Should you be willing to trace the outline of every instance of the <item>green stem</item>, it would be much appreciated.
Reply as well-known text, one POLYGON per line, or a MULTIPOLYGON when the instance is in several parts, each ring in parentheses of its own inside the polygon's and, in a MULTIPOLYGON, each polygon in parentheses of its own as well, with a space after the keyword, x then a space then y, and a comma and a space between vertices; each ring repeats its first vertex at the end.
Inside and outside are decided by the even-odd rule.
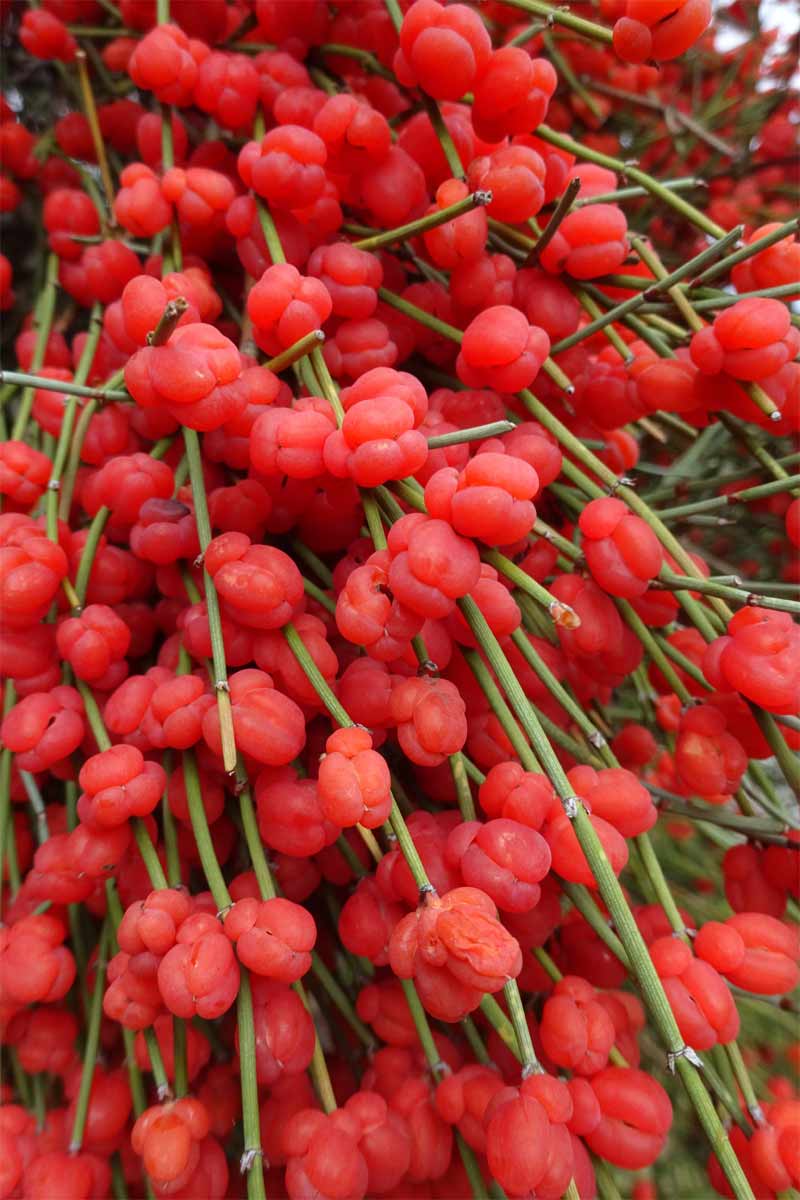
POLYGON ((98 546, 111 511, 108 507, 102 506, 95 515, 89 527, 75 578, 75 592, 78 605, 83 607, 98 546))
POLYGON ((572 607, 558 599, 542 585, 535 580, 498 550, 490 550, 483 553, 484 560, 492 565, 502 575, 545 608, 556 625, 568 629, 576 629, 581 625, 580 619, 572 607))
POLYGON ((172 1098, 172 1093, 155 1031, 151 1027, 144 1030, 143 1034, 149 1058, 151 1071, 156 1087, 158 1100, 161 1102, 172 1098))
POLYGON ((36 829, 37 841, 40 845, 48 839, 49 833, 45 803, 34 776, 27 771, 19 770, 19 775, 29 801, 33 813, 36 829))
POLYGON ((559 25, 589 39, 610 45, 613 39, 612 31, 608 28, 571 13, 567 8, 548 3, 544 0, 504 0, 510 6, 547 19, 548 24, 559 25))
POLYGON ((368 1052, 372 1052, 377 1048, 377 1044, 371 1031, 358 1016, 348 996, 335 977, 325 964, 316 951, 312 951, 312 962, 311 971, 324 989, 333 1004, 343 1017, 368 1052))
POLYGON ((237 1018, 239 1038, 239 1060, 242 1096, 244 1147, 240 1162, 240 1172, 247 1175, 248 1200, 266 1200, 263 1157, 260 1129, 258 1084, 256 1072, 256 1044, 252 998, 249 973, 242 968, 237 1004, 237 1018))
POLYGON ((152 841, 146 825, 138 817, 133 823, 135 840, 154 890, 168 887, 168 881, 160 862, 157 851, 152 841))
POLYGON ((562 880, 561 885, 562 890, 593 931, 626 969, 630 971, 630 961, 624 946, 609 924, 607 918, 598 907, 593 895, 582 885, 575 884, 562 880))
MULTIPOLYGON (((258 1089, 256 1071, 255 1034, 252 999, 248 971, 241 969, 240 989, 237 999, 237 1014, 244 1131, 244 1148, 240 1166, 241 1172, 247 1174, 248 1200, 266 1200, 259 1124, 258 1089)), ((182 756, 188 808, 193 831, 205 877, 220 912, 231 906, 231 898, 216 856, 202 799, 195 757, 190 750, 182 756)))
POLYGON ((471 790, 465 767, 463 755, 459 752, 450 756, 449 761, 452 776, 458 799, 458 806, 463 821, 475 821, 477 816, 471 790))
MULTIPOLYGON (((59 264, 59 259, 54 253, 50 253, 47 260, 44 286, 35 306, 33 324, 37 334, 31 365, 31 373, 35 374, 43 365, 55 310, 59 264)), ((33 400, 33 389, 28 385, 23 391, 11 435, 12 439, 19 440, 24 436, 30 416, 33 400)))
POLYGON ((614 767, 619 764, 604 736, 531 645, 528 639, 521 630, 517 629, 512 635, 512 640, 525 660, 548 690, 551 696, 561 705, 585 736, 592 747, 604 758, 607 766, 614 767))
POLYGON ((743 605, 757 606, 772 610, 789 612, 796 614, 800 614, 800 602, 776 597, 764 596, 748 592, 741 588, 724 584, 712 579, 698 580, 674 575, 668 572, 662 571, 658 578, 657 585, 662 585, 669 590, 685 590, 689 588, 702 594, 719 597, 743 605))
POLYGON ((325 340, 325 335, 319 328, 311 331, 281 353, 264 363, 265 368, 277 374, 308 354, 315 348, 319 347, 325 340))
MULTIPOLYGON (((478 207, 484 207, 492 201, 492 192, 478 190, 470 193, 461 200, 398 227, 355 241, 353 245, 362 250, 372 251, 395 242, 406 242, 415 237, 450 221, 454 220, 478 207)), ((459 164, 457 176, 463 176, 463 170, 459 164)))
MULTIPOLYGON (((227 663, 221 621, 218 595, 212 578, 204 566, 204 586, 211 642, 214 673, 213 685, 216 693, 219 714, 224 770, 230 774, 236 767, 236 746, 231 704, 227 675, 227 663)), ((211 530, 198 434, 195 430, 184 427, 183 434, 189 469, 198 535, 202 554, 204 554, 211 539, 211 530)))
POLYGON ((107 921, 102 928, 99 939, 96 966, 96 976, 92 995, 87 1028, 82 1070, 71 1134, 69 1148, 71 1154, 78 1154, 82 1147, 92 1084, 99 1046, 100 1032, 103 1010, 103 1001, 109 928, 107 921))
POLYGON ((581 186, 581 179, 575 178, 568 185, 561 197, 536 243, 523 263, 523 267, 533 267, 537 265, 544 250, 554 237, 560 225, 568 214, 577 196, 581 186))
MULTIPOLYGON (((427 114, 445 157, 449 171, 454 179, 461 180, 465 178, 465 163, 463 163, 437 102, 424 92, 422 92, 422 104, 427 114)), ((489 198, 486 203, 490 202, 492 194, 488 193, 489 198)))
POLYGON ((462 1019, 461 1026, 475 1060, 483 1065, 491 1065, 492 1061, 485 1046, 482 1038, 472 1018, 468 1016, 462 1019))
POLYGON ((175 820, 168 799, 168 784, 172 769, 172 754, 168 749, 164 754, 162 764, 167 775, 167 781, 161 803, 161 814, 166 862, 166 873, 169 887, 178 887, 181 883, 181 868, 175 820))
POLYGON ((70 515, 73 495, 79 467, 82 448, 91 421, 96 411, 99 402, 95 399, 90 399, 83 408, 76 424, 60 493, 59 514, 60 519, 68 521, 70 515))
POLYGON ((428 445, 429 449, 439 448, 497 437, 512 431, 515 427, 513 422, 506 420, 501 420, 483 425, 453 431, 428 438, 428 445))
POLYGON ((749 707, 761 731, 768 743, 789 786, 795 795, 800 793, 800 757, 789 748, 783 735, 772 714, 765 711, 750 702, 749 707))
POLYGON ((435 1043, 427 1016, 412 980, 406 979, 400 979, 401 984, 415 1027, 419 1041, 424 1053, 428 1066, 436 1079, 440 1078, 447 1071, 435 1043))
POLYGON ((723 253, 725 249, 736 242, 741 235, 743 227, 739 226, 728 233, 720 232, 720 240, 693 257, 662 279, 651 282, 647 289, 625 299, 585 326, 551 346, 551 354, 556 355, 583 341, 609 324, 622 318, 642 307, 646 301, 663 292, 668 291, 675 284, 692 275, 696 269, 723 253))
POLYGON ((800 218, 796 217, 781 225, 770 233, 736 250, 705 269, 694 278, 692 286, 696 287, 708 283, 719 276, 728 274, 731 268, 737 264, 745 261, 787 237, 792 237, 800 228, 800 218))
POLYGON ((374 496, 367 489, 361 489, 361 494, 367 527, 376 550, 385 550, 387 546, 386 536, 378 506, 374 496))
POLYGON ((503 991, 511 1019, 520 1053, 523 1079, 529 1075, 543 1073, 543 1069, 538 1062, 533 1045, 518 985, 515 980, 511 980, 504 987, 503 991))
POLYGON ((518 724, 505 701, 490 672, 477 652, 470 650, 464 650, 464 657, 475 678, 485 695, 490 706, 525 770, 542 774, 542 768, 538 758, 526 740, 518 724))
MULTIPOLYGON (((539 125, 535 131, 536 135, 546 142, 572 154, 581 161, 589 161, 605 167, 641 185, 654 197, 660 200, 704 232, 716 238, 723 238, 727 232, 707 217, 704 213, 635 165, 599 152, 556 131, 545 125, 539 125)), ((736 241, 741 235, 741 229, 737 234, 736 241)), ((508 0, 516 4, 520 0, 508 0)), ((534 0, 525 0, 530 4, 534 0)))
POLYGON ((131 398, 127 391, 111 390, 87 386, 77 379, 72 381, 63 381, 50 377, 28 373, 11 371, 2 369, 0 373, 0 384, 29 387, 40 390, 55 392, 77 397, 97 400, 101 402, 130 402, 131 398))
POLYGON ((195 756, 193 752, 188 750, 183 753, 182 763, 187 800, 187 806, 202 868, 218 910, 222 911, 231 904, 231 898, 217 859, 202 798, 195 756))
POLYGON ((474 635, 481 645, 513 708, 564 805, 565 809, 630 961, 631 967, 668 1055, 668 1065, 679 1072, 692 1104, 737 1200, 752 1200, 753 1193, 698 1073, 698 1057, 685 1046, 662 985, 623 892, 583 803, 575 797, 562 767, 546 738, 500 646, 475 602, 467 596, 458 603, 474 635))
POLYGON ((758 1100, 738 1043, 734 1040, 725 1046, 725 1050, 733 1071, 734 1077, 741 1091, 749 1114, 757 1127, 766 1124, 766 1118, 758 1100))
MULTIPOLYGON (((800 474, 774 479, 770 482, 737 490, 703 500, 658 510, 659 519, 680 517, 702 512, 714 511, 738 503, 747 503, 800 488, 800 474)), ((775 465, 781 466, 775 459, 775 465)))

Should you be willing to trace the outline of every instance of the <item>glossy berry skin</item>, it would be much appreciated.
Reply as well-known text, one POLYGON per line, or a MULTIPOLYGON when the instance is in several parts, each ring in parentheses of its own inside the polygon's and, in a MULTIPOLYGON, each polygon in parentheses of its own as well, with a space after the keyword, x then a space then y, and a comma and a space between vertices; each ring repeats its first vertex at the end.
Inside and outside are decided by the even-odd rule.
POLYGON ((416 0, 405 16, 400 31, 400 47, 393 64, 400 82, 407 86, 417 84, 429 95, 438 100, 457 100, 474 85, 489 63, 491 52, 491 40, 477 13, 466 5, 458 4, 445 7, 434 0, 416 0))
POLYGON ((344 242, 314 248, 308 262, 308 271, 310 275, 318 278, 325 287, 331 299, 332 311, 336 317, 362 319, 372 316, 378 303, 377 290, 383 279, 383 269, 377 256, 344 242))
POLYGON ((414 473, 421 467, 427 456, 427 439, 417 428, 427 412, 427 396, 421 384, 407 373, 379 367, 368 371, 340 395, 346 413, 341 429, 332 432, 324 444, 323 457, 326 468, 338 478, 350 477, 360 486, 373 486, 414 473))
POLYGON ((23 917, 12 925, 0 928, 0 980, 5 1004, 14 1010, 36 1002, 53 1003, 63 998, 71 986, 76 974, 75 962, 70 951, 63 944, 66 932, 63 923, 50 912, 23 917))
POLYGON ((267 201, 281 209, 301 209, 309 206, 322 196, 326 181, 324 166, 327 156, 326 144, 317 134, 298 125, 281 125, 267 133, 261 141, 248 143, 240 153, 238 162, 239 172, 244 183, 267 201))
POLYGON ((46 456, 24 442, 17 440, 6 440, 0 448, 0 495, 3 499, 4 511, 26 512, 32 508, 42 495, 50 477, 51 465, 46 456))
POLYGON ((800 632, 787 613, 774 612, 753 606, 740 609, 728 623, 728 633, 711 644, 706 651, 702 665, 706 678, 722 690, 736 690, 746 698, 775 713, 795 713, 800 705, 800 632))
POLYGON ((191 228, 220 227, 222 219, 235 197, 235 188, 228 176, 216 170, 200 167, 190 167, 186 170, 175 167, 165 173, 161 183, 162 194, 174 207, 181 222, 191 228))
POLYGON ((694 334, 690 346, 693 363, 705 374, 716 374, 723 372, 743 381, 759 381, 775 373, 796 354, 800 347, 797 332, 792 329, 789 311, 784 303, 768 298, 742 299, 715 317, 713 324, 694 334))
POLYGON ((607 768, 597 771, 582 765, 572 768, 568 773, 568 779, 575 791, 582 796, 591 812, 609 823, 625 838, 638 836, 652 828, 657 819, 657 812, 650 794, 631 771, 621 768, 607 768))
POLYGON ((539 833, 519 822, 505 818, 499 818, 482 824, 478 822, 464 822, 449 835, 445 854, 451 863, 459 867, 465 884, 485 891, 503 912, 527 913, 538 904, 541 894, 540 883, 549 871, 551 860, 549 847, 539 833))
POLYGON ((369 656, 381 662, 391 662, 403 655, 423 625, 423 617, 388 595, 388 577, 386 566, 382 561, 386 556, 372 555, 366 563, 351 572, 337 599, 335 616, 338 630, 347 640, 363 647, 369 656))
POLYGON ((250 432, 249 443, 249 458, 254 468, 262 475, 287 476, 294 479, 312 479, 324 473, 324 448, 327 437, 336 429, 332 413, 323 411, 316 407, 306 406, 300 400, 294 408, 270 407, 257 417, 250 432))
POLYGON ((128 283, 123 291, 118 308, 114 306, 106 313, 105 325, 115 340, 130 339, 139 346, 147 345, 147 335, 156 328, 168 302, 181 297, 187 301, 187 307, 176 322, 180 326, 217 317, 222 308, 205 271, 189 267, 185 272, 169 272, 161 281, 148 275, 138 275, 128 283), (118 319, 122 328, 117 332, 116 325, 118 319))
POLYGON ((305 858, 322 850, 333 843, 341 830, 327 818, 321 808, 315 780, 298 778, 290 768, 277 771, 262 771, 256 782, 256 802, 259 831, 264 842, 276 851, 294 858, 305 858))
POLYGON ((114 213, 120 225, 135 237, 150 238, 167 227, 171 218, 171 207, 162 194, 160 182, 151 168, 142 163, 131 163, 123 170, 120 177, 121 187, 114 201, 114 213))
POLYGON ((182 558, 194 560, 200 549, 195 518, 192 509, 178 500, 153 497, 142 504, 137 521, 130 532, 130 548, 137 556, 157 565, 173 563, 182 558))
MULTIPOLYGON (((271 1087, 282 1077, 296 1077, 305 1072, 313 1055, 316 1037, 313 1021, 298 994, 284 984, 276 983, 254 974, 251 978, 253 994, 253 1008, 256 1044, 256 1070, 259 1083, 271 1087)), ((239 1043, 237 1027, 236 1047, 238 1051, 239 1043)))
POLYGON ((401 978, 414 978, 421 1000, 432 1016, 447 1021, 458 1020, 477 1006, 483 993, 497 991, 521 969, 521 951, 516 941, 496 919, 494 903, 480 889, 455 888, 441 897, 427 897, 421 908, 402 919, 392 935, 389 949, 391 969, 401 978))
POLYGON ((642 519, 632 514, 623 502, 611 497, 591 501, 584 509, 578 522, 584 539, 584 552, 590 572, 599 585, 611 594, 633 600, 644 594, 650 581, 658 574, 662 560, 662 549, 655 535, 642 519))
POLYGON ((724 714, 718 709, 708 705, 701 705, 687 711, 681 718, 675 746, 675 766, 680 779, 684 786, 711 802, 722 803, 737 790, 749 760, 741 744, 728 730, 724 714))
POLYGON ((327 738, 325 755, 320 764, 318 780, 319 799, 324 813, 333 822, 343 828, 359 823, 369 829, 376 828, 387 819, 391 806, 391 780, 388 766, 382 756, 374 750, 372 736, 367 730, 357 727, 339 729, 327 738))
POLYGON ((372 877, 366 876, 358 884, 355 890, 342 907, 338 924, 340 938, 347 949, 368 959, 376 966, 386 966, 389 960, 389 941, 396 924, 406 913, 404 906, 387 898, 380 886, 372 877))
POLYGON ((313 117, 313 131, 324 141, 328 155, 327 172, 342 200, 357 200, 360 181, 374 167, 385 161, 390 152, 392 144, 391 132, 386 116, 368 103, 366 98, 345 93, 340 93, 326 97, 313 117))
POLYGON ((178 930, 185 919, 191 914, 193 906, 190 896, 185 890, 178 888, 165 888, 152 891, 141 901, 135 903, 126 910, 118 927, 117 939, 120 949, 125 953, 134 955, 146 952, 161 957, 175 944, 178 930))
POLYGON ((477 1063, 469 1063, 458 1071, 447 1075, 440 1082, 436 1091, 436 1110, 449 1124, 456 1126, 463 1139, 478 1153, 486 1153, 486 1134, 484 1126, 484 1115, 490 1102, 504 1087, 503 1079, 495 1068, 477 1063))
MULTIPOLYGON (((737 291, 743 292, 794 283, 800 274, 800 243, 790 237, 786 237, 757 253, 744 262, 735 265, 732 269, 731 276, 737 291)), ((755 229, 746 239, 749 244, 776 231, 781 226, 776 222, 770 222, 755 229)))
POLYGON ((249 127, 256 109, 260 93, 260 82, 258 73, 250 58, 244 55, 212 51, 200 65, 194 89, 194 101, 202 110, 213 115, 219 124, 228 129, 235 130, 249 127))
POLYGON ((478 538, 490 545, 508 545, 529 534, 537 516, 532 500, 540 490, 539 477, 534 468, 516 455, 488 451, 474 455, 460 473, 453 468, 443 468, 432 476, 425 488, 426 504, 431 517, 448 521, 457 533, 465 537, 478 538))
POLYGON ((230 940, 223 933, 216 918, 209 913, 196 913, 187 917, 178 930, 175 944, 160 961, 158 968, 158 986, 165 1005, 175 1015, 187 1019, 196 1015, 209 1019, 215 1019, 227 1011, 233 1003, 239 988, 239 970, 230 940))
POLYGON ((672 1107, 665 1091, 653 1078, 638 1070, 609 1066, 590 1080, 600 1105, 602 1115, 599 1125, 585 1137, 589 1148, 613 1164, 629 1170, 642 1168, 655 1161, 663 1147, 672 1122, 672 1107))
POLYGON ((368 1170, 366 1162, 358 1147, 360 1125, 341 1108, 326 1116, 317 1110, 303 1109, 290 1118, 283 1130, 282 1141, 283 1151, 287 1158, 286 1189, 291 1200, 301 1200, 302 1196, 313 1195, 325 1198, 342 1195, 351 1200, 360 1200, 367 1194, 368 1170))
POLYGON ((129 745, 121 744, 87 758, 79 774, 79 782, 83 792, 78 801, 78 816, 90 829, 111 830, 125 823, 131 817, 143 817, 153 811, 159 801, 166 782, 166 774, 160 764, 145 760, 139 750, 129 745))
POLYGON ((579 1075, 591 1077, 607 1065, 609 1052, 615 1040, 615 1030, 608 1012, 597 1002, 595 989, 585 980, 576 976, 565 976, 556 983, 552 996, 547 999, 543 1008, 539 1031, 545 1053, 554 1063, 579 1075))
MULTIPOLYGON (((474 261, 483 253, 488 234, 486 213, 481 206, 465 214, 425 232, 422 237, 430 258, 438 267, 451 270, 460 264, 474 261)), ((461 201, 470 193, 467 184, 461 180, 449 179, 437 188, 434 205, 428 212, 437 212, 461 201)))
POLYGON ((654 965, 660 977, 682 1035, 686 1042, 699 1051, 707 1050, 717 1043, 724 1044, 734 1039, 739 1033, 739 1017, 735 1002, 727 984, 710 963, 694 958, 690 947, 672 937, 657 938, 649 948, 654 965))
POLYGON ((777 1192, 797 1185, 800 1174, 797 1152, 797 1137, 800 1130, 800 1107, 794 1097, 787 1096, 779 1099, 768 1107, 768 1123, 762 1128, 755 1131, 750 1143, 753 1163, 762 1178, 777 1192))
POLYGON ((312 950, 317 936, 316 926, 312 916, 301 906, 278 896, 270 900, 241 899, 225 915, 224 932, 235 946, 240 962, 258 975, 284 983, 292 983, 301 978, 310 967, 312 950))
POLYGON ((552 96, 557 86, 557 72, 546 58, 532 58, 523 48, 506 46, 494 51, 485 72, 475 88, 473 111, 473 121, 476 133, 485 141, 492 143, 501 142, 504 137, 529 133, 544 120, 552 96))
POLYGON ((110 670, 124 658, 130 644, 131 636, 129 628, 108 605, 89 605, 81 611, 80 616, 67 618, 58 625, 56 638, 59 654, 68 662, 79 679, 96 683, 107 677, 110 670))
POLYGON ((317 279, 301 275, 299 271, 289 263, 278 263, 268 268, 248 293, 247 310, 253 322, 256 341, 267 354, 274 355, 289 347, 315 329, 320 329, 331 313, 332 301, 325 284, 317 279))
POLYGON ((508 761, 493 766, 480 786, 478 797, 481 809, 491 818, 501 817, 514 820, 534 830, 539 830, 546 819, 554 798, 553 789, 546 776, 526 771, 518 762, 508 761))
POLYGON ((244 533, 227 533, 213 539, 206 550, 205 565, 214 580, 224 608, 233 619, 250 628, 265 630, 279 628, 293 618, 303 598, 302 578, 296 565, 285 553, 273 547, 254 545, 244 533))
POLYGON ((0 726, 0 737, 6 747, 14 753, 18 768, 35 774, 48 769, 68 758, 80 745, 85 735, 85 725, 82 701, 78 692, 71 687, 57 686, 46 692, 34 692, 22 698, 8 711, 0 726))
POLYGON ((9 513, 0 518, 0 604, 6 629, 15 630, 28 630, 34 627, 47 613, 67 572, 68 564, 66 555, 61 546, 42 536, 43 532, 19 514, 9 513))
POLYGON ((144 1169, 157 1187, 168 1194, 178 1190, 190 1179, 199 1161, 200 1153, 199 1144, 209 1131, 209 1118, 205 1107, 196 1099, 189 1097, 147 1108, 136 1121, 131 1134, 131 1143, 135 1152, 142 1156, 144 1169))
POLYGON ((456 687, 447 680, 418 677, 403 680, 393 689, 391 701, 391 716, 397 727, 397 735, 402 749, 411 760, 421 766, 436 766, 463 747, 467 734, 467 724, 464 703, 456 687))
POLYGON ((591 279, 617 270, 627 255, 627 223, 624 213, 617 205, 601 203, 569 213, 560 226, 552 240, 542 253, 541 262, 545 269, 554 274, 565 272, 577 279, 591 279))
POLYGON ((640 63, 652 59, 659 62, 673 59, 684 53, 703 33, 709 24, 711 13, 710 0, 669 0, 666 5, 650 5, 640 3, 636 0, 627 0, 623 15, 616 21, 613 31, 613 44, 616 52, 625 62, 640 63))
POLYGON ((183 106, 191 103, 198 76, 198 64, 208 55, 208 48, 201 42, 189 38, 177 25, 159 25, 149 31, 137 45, 129 61, 128 68, 131 78, 137 87, 151 91, 161 103, 183 106))
POLYGON ((206 682, 194 675, 183 675, 169 678, 155 688, 140 726, 142 733, 155 748, 188 749, 197 743, 202 735, 202 722, 206 712, 214 705, 214 699, 208 689, 206 682))
POLYGON ((47 60, 56 60, 66 63, 73 62, 77 49, 77 43, 67 30, 66 25, 53 14, 44 10, 31 10, 24 13, 19 32, 20 41, 29 54, 36 58, 47 60))
POLYGON ((572 1113, 572 1103, 569 1091, 563 1082, 546 1075, 534 1075, 522 1081, 520 1088, 506 1087, 492 1098, 484 1114, 487 1156, 490 1169, 509 1195, 522 1197, 534 1193, 546 1198, 561 1195, 573 1171, 572 1146, 566 1124, 572 1113))
POLYGON ((89 515, 94 516, 103 505, 111 509, 110 525, 113 530, 127 533, 136 522, 140 511, 145 502, 151 499, 165 500, 171 497, 174 489, 174 477, 168 465, 143 453, 114 457, 89 478, 84 485, 81 495, 83 505, 89 515))
POLYGON ((396 598, 424 618, 446 617, 454 610, 456 600, 469 593, 480 580, 480 559, 474 543, 458 536, 447 522, 426 517, 421 514, 409 514, 394 523, 388 534, 388 546, 391 559, 389 570, 389 584, 396 598))
POLYGON ((472 187, 489 190, 493 199, 487 208, 487 215, 504 222, 515 223, 525 221, 537 214, 544 204, 545 165, 540 155, 528 146, 513 144, 495 150, 491 155, 473 159, 469 167, 469 182, 472 187))
POLYGON ((736 986, 757 994, 781 995, 796 987, 800 974, 798 963, 800 952, 796 932, 790 927, 764 913, 740 912, 727 919, 725 926, 739 935, 744 946, 744 955, 738 964, 725 967, 723 972, 728 980, 736 986))
POLYGON ((487 308, 471 321, 464 334, 456 365, 456 371, 460 380, 470 388, 494 387, 503 392, 516 392, 532 384, 549 352, 550 342, 544 330, 530 324, 520 311, 507 305, 498 305, 487 308))
MULTIPOLYGON (((305 723, 302 712, 298 705, 275 688, 270 675, 255 669, 246 669, 235 673, 229 678, 235 736, 240 749, 260 763, 270 766, 282 766, 297 756, 305 741, 305 723)), ((209 708, 203 718, 202 729, 205 742, 215 754, 221 754, 222 746, 217 705, 209 708)))
MULTIPOLYGON (((582 883, 594 889, 597 883, 578 840, 572 823, 566 813, 561 810, 560 802, 553 805, 549 819, 543 829, 543 834, 550 847, 554 870, 568 880, 582 883)), ((603 846, 612 868, 617 875, 628 862, 628 850, 624 839, 614 826, 599 816, 591 814, 589 818, 603 846)))
POLYGON ((33 1075, 45 1071, 63 1077, 75 1061, 75 1043, 78 1031, 77 1019, 69 1010, 50 1005, 24 1010, 14 1018, 8 1029, 8 1043, 15 1046, 22 1068, 33 1075))
POLYGON ((247 404, 247 394, 241 382, 242 370, 241 356, 232 342, 213 326, 203 323, 184 325, 173 332, 165 345, 144 347, 131 358, 125 368, 126 386, 142 409, 166 408, 175 419, 201 432, 215 430, 239 414, 247 404))

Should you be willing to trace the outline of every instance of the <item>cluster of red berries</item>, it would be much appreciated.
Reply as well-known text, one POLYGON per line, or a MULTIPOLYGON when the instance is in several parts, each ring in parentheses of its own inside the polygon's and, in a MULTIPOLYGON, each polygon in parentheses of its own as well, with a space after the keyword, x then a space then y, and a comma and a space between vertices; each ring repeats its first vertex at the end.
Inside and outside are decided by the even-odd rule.
MULTIPOLYGON (((731 52, 716 46, 709 0, 580 0, 574 3, 276 0, 44 0, 7 11, 13 87, 0 102, 0 215, 43 255, 0 254, 0 312, 8 313, 0 397, 0 1052, 0 1200, 103 1200, 111 1196, 323 1200, 501 1195, 542 1200, 672 1196, 704 1176, 720 1195, 769 1200, 800 1186, 800 1090, 780 1071, 800 1066, 791 995, 800 982, 800 768, 800 490, 794 450, 800 429, 800 244, 789 196, 798 181, 792 59, 766 34, 731 52), (66 100, 35 97, 38 80, 66 100)), ((740 28, 760 19, 733 1, 723 15, 740 28)))

